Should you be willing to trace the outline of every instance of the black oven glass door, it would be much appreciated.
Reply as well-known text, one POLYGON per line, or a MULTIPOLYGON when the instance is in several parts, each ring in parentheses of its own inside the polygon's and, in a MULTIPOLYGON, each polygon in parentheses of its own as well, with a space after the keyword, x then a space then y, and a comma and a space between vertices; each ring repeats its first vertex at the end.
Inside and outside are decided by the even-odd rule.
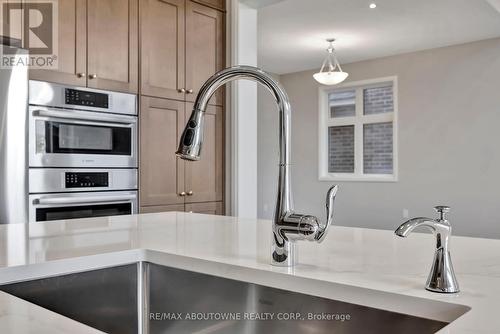
POLYGON ((45 121, 46 147, 47 153, 88 154, 123 155, 131 155, 132 151, 132 129, 128 127, 119 127, 82 124, 78 124, 50 121, 45 121))
POLYGON ((36 208, 36 222, 43 221, 62 220, 78 218, 84 218, 99 217, 121 215, 127 215, 132 213, 132 203, 121 203, 117 204, 101 204, 78 206, 51 207, 47 208, 36 208))

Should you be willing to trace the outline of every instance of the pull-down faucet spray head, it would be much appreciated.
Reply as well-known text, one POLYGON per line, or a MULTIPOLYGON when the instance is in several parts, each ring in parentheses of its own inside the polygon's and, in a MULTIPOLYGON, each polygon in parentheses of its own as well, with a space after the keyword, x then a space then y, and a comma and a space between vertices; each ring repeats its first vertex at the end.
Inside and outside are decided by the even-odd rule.
POLYGON ((192 114, 189 120, 186 125, 181 137, 176 155, 185 160, 196 161, 200 159, 201 149, 202 149, 203 139, 205 112, 202 110, 194 109, 192 114))

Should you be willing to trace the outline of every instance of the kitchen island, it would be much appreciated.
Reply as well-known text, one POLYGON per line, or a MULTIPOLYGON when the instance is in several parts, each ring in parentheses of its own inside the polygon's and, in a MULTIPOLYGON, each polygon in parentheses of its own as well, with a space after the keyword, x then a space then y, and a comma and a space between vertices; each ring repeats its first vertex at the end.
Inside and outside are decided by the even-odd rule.
MULTIPOLYGON (((256 220, 178 212, 170 212, 24 224, 0 225, 0 284, 4 284, 117 266, 139 262, 145 262, 327 298, 449 323, 439 333, 494 333, 500 331, 500 318, 496 314, 500 304, 500 240, 452 236, 451 245, 452 257, 461 292, 457 294, 439 294, 424 290, 435 247, 434 237, 429 234, 416 233, 404 239, 397 237, 390 231, 332 226, 323 243, 299 243, 299 265, 290 268, 270 266, 271 221, 256 220)), ((99 333, 99 331, 0 291, 0 332, 19 333, 99 333)))

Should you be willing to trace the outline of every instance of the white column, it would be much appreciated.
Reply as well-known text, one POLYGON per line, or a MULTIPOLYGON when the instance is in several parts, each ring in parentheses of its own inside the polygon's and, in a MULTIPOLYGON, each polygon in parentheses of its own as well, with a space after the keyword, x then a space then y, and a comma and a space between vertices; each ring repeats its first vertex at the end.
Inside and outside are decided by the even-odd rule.
MULTIPOLYGON (((228 142, 231 146, 231 215, 247 218, 257 218, 257 83, 245 80, 241 80, 232 86, 231 95, 231 123, 230 138, 228 142)), ((257 66, 257 10, 237 1, 233 1, 231 13, 232 17, 232 64, 257 66)))

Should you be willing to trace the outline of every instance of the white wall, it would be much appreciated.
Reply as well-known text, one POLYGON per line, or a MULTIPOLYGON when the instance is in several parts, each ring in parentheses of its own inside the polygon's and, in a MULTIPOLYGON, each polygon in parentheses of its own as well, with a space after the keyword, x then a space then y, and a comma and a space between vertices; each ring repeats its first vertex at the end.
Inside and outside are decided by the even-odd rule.
MULTIPOLYGON (((439 204, 451 205, 452 211, 449 216, 456 235, 464 235, 500 238, 500 38, 484 41, 349 64, 342 67, 350 74, 349 81, 355 81, 397 75, 399 84, 399 181, 395 183, 355 182, 339 182, 341 187, 336 202, 336 224, 340 225, 387 229, 393 229, 403 221, 403 209, 408 209, 410 216, 435 216, 432 207, 439 204)), ((290 97, 292 108, 292 184, 296 211, 318 215, 324 219, 324 196, 331 183, 318 181, 318 153, 317 148, 318 118, 318 84, 312 79, 313 70, 279 76, 290 97)), ((267 177, 275 172, 272 165, 259 163, 259 217, 270 217, 264 206, 273 207, 276 181, 267 177)), ((277 129, 276 120, 259 111, 259 161, 277 161, 277 143, 270 149, 263 149, 261 144, 276 141, 271 129, 277 129)))
MULTIPOLYGON (((232 170, 234 174, 233 182, 232 197, 233 206, 231 211, 233 215, 246 218, 257 218, 257 212, 257 88, 256 83, 240 80, 233 85, 232 131, 230 144, 233 148, 231 153, 233 163, 232 170)), ((256 66, 257 62, 257 10, 241 3, 237 3, 237 16, 236 36, 237 44, 233 61, 234 65, 249 65, 256 66)))

